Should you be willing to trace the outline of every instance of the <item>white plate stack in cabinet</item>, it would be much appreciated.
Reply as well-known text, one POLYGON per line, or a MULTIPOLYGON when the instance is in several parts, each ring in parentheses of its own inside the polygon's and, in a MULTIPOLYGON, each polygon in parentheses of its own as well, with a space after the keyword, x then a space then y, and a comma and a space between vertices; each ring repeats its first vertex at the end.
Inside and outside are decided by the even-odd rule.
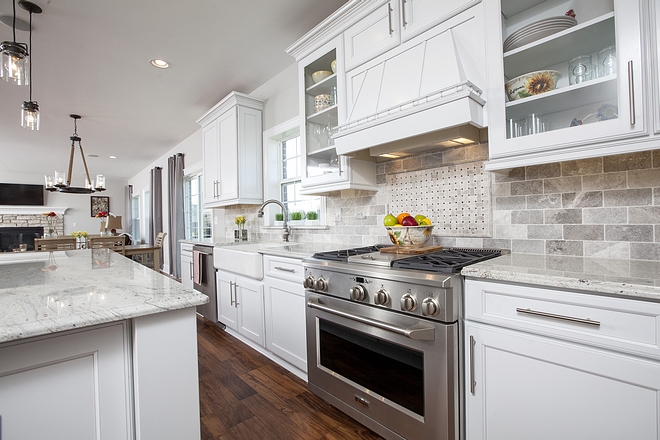
POLYGON ((205 208, 219 207, 240 204, 261 204, 263 200, 262 139, 262 117, 263 101, 238 92, 232 92, 197 121, 202 127, 203 157, 203 199, 205 208))
POLYGON ((493 170, 601 156, 658 148, 658 139, 649 137, 649 114, 646 96, 651 92, 643 79, 651 73, 651 65, 645 57, 646 41, 657 40, 657 35, 646 36, 648 13, 645 2, 634 0, 588 0, 570 1, 550 0, 543 2, 536 0, 485 0, 488 67, 489 145, 490 160, 486 165, 486 170, 493 170), (507 37, 521 28, 536 21, 565 15, 569 7, 575 10, 577 25, 503 52, 503 43, 507 37), (505 92, 505 83, 521 75, 544 70, 554 70, 562 73, 555 89, 509 102, 505 92), (615 45, 615 72, 607 74, 602 72, 587 80, 570 85, 568 62, 581 55, 590 55, 598 73, 598 51, 615 45), (534 118, 540 118, 541 124, 526 122, 534 118))
POLYGON ((496 439, 557 439, 574 438, 607 439, 658 439, 660 432, 660 303, 514 284, 467 279, 465 291, 465 380, 467 440, 496 439))

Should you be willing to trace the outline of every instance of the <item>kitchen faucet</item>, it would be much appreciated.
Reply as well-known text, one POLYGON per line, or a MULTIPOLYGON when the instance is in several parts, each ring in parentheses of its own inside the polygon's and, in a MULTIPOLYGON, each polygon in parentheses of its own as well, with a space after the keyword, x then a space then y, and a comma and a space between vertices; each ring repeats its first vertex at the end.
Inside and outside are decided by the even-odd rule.
POLYGON ((283 215, 283 230, 284 228, 283 237, 283 241, 288 242, 289 235, 291 234, 291 230, 287 223, 288 213, 286 206, 281 202, 275 199, 269 199, 264 202, 259 209, 257 214, 259 218, 262 218, 264 214, 263 210, 265 206, 271 203, 277 204, 281 207, 283 215))

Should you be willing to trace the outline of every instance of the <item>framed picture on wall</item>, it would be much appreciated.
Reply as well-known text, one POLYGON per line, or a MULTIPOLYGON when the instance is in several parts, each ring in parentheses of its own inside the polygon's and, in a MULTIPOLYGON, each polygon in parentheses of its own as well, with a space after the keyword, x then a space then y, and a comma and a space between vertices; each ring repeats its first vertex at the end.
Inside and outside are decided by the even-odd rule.
POLYGON ((98 213, 103 212, 109 212, 109 197, 105 196, 91 196, 91 217, 95 217, 98 213))

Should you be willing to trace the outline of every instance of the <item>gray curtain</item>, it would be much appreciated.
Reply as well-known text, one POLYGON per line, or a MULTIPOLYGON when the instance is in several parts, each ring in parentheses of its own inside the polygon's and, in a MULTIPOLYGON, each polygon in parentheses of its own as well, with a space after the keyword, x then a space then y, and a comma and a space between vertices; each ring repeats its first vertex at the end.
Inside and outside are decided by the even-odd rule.
MULTIPOLYGON (((162 167, 154 167, 150 173, 151 180, 150 185, 151 200, 150 209, 150 217, 151 221, 149 239, 149 244, 152 245, 155 243, 155 238, 157 234, 163 231, 163 223, 162 216, 163 212, 162 207, 162 167)), ((158 270, 162 269, 163 263, 161 258, 161 266, 158 270)))
MULTIPOLYGON (((132 185, 126 185, 125 188, 125 205, 124 214, 123 229, 128 235, 133 236, 132 225, 132 218, 133 220, 132 211, 132 197, 133 189, 132 185)), ((134 240, 133 239, 133 244, 136 244, 134 240)))
POLYGON ((168 158, 168 183, 169 199, 168 210, 170 238, 168 242, 169 252, 169 264, 171 273, 176 279, 181 279, 180 268, 180 253, 179 240, 185 238, 184 215, 184 156, 181 152, 168 158))

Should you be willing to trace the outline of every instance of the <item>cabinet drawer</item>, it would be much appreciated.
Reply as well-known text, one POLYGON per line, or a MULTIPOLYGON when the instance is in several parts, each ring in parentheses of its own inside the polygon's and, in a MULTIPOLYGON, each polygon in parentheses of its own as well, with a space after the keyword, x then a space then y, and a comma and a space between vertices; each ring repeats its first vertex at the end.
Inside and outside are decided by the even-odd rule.
POLYGON ((302 283, 303 279, 303 269, 301 264, 301 260, 292 258, 286 258, 264 255, 263 258, 264 263, 265 275, 268 276, 285 280, 302 283))
POLYGON ((193 246, 193 244, 186 243, 182 243, 180 244, 181 248, 181 252, 182 256, 185 255, 191 256, 189 257, 192 258, 193 246))
POLYGON ((539 334, 556 337, 572 341, 660 359, 660 303, 617 298, 567 291, 553 290, 529 286, 471 280, 467 280, 465 289, 466 319, 539 334))

